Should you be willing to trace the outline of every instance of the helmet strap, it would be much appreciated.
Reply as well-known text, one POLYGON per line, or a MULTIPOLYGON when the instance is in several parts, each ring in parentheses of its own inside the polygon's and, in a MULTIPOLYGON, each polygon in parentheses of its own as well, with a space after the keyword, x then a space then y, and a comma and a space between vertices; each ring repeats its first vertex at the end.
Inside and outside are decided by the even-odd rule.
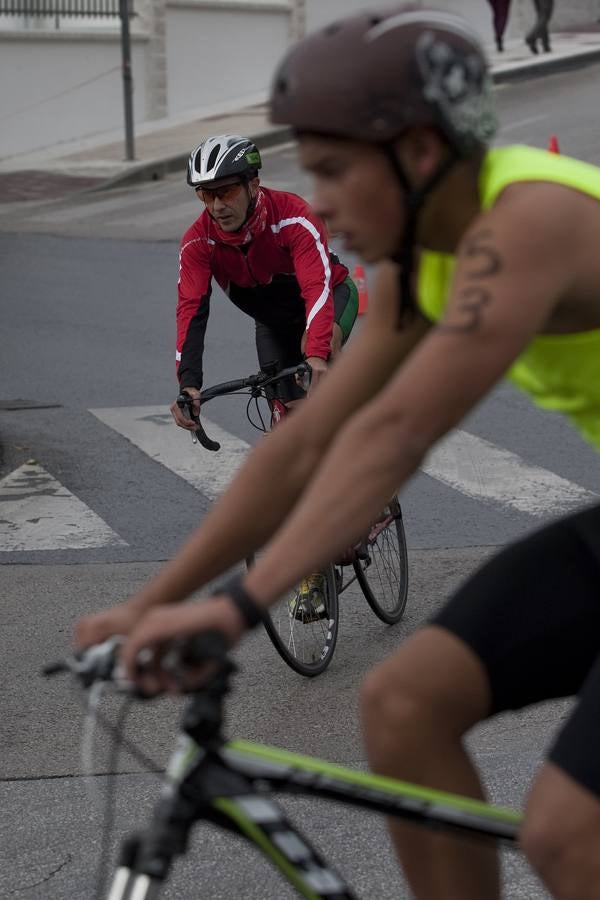
POLYGON ((241 227, 243 227, 251 216, 254 211, 256 207, 256 197, 250 197, 249 184, 249 180, 245 178, 244 184, 246 189, 248 200, 248 204, 247 208, 246 215, 244 222, 241 227))
POLYGON ((424 185, 417 189, 412 186, 396 154, 394 144, 390 142, 383 145, 383 149, 401 186, 407 210, 402 243, 398 251, 390 258, 399 265, 399 318, 398 327, 401 327, 406 312, 414 312, 417 306, 412 287, 412 278, 414 267, 414 252, 416 240, 419 214, 428 196, 438 185, 457 161, 457 157, 454 153, 447 157, 424 185))

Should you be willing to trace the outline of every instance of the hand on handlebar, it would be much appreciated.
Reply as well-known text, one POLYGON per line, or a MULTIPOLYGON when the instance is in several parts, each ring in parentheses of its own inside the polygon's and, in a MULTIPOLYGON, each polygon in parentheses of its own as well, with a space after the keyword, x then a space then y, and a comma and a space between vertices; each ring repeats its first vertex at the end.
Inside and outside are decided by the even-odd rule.
MULTIPOLYGON (((197 422, 188 416, 188 408, 177 400, 171 405, 170 410, 175 421, 178 426, 193 432, 197 429, 197 422)), ((193 415, 198 419, 200 414, 200 390, 194 387, 186 387, 182 389, 182 394, 186 394, 193 399, 193 415)))
POLYGON ((226 596, 218 596, 183 605, 155 608, 144 615, 122 645, 119 657, 128 677, 145 696, 152 696, 162 693, 178 693, 200 686, 211 672, 207 665, 189 667, 176 673, 169 670, 162 665, 174 643, 200 633, 216 631, 224 635, 230 646, 237 642, 247 627, 241 614, 226 596))
POLYGON ((83 617, 75 623, 73 634, 73 644, 76 649, 83 649, 102 642, 116 635, 127 635, 132 631, 143 615, 143 611, 129 600, 116 606, 98 613, 83 617))
POLYGON ((319 357, 309 357, 305 360, 310 367, 310 381, 307 393, 309 397, 323 375, 327 373, 328 367, 326 360, 319 357))

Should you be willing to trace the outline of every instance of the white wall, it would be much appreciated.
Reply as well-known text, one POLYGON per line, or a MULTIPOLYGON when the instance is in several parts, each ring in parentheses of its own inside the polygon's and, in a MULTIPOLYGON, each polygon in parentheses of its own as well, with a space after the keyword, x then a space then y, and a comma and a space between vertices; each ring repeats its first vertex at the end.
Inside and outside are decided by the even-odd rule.
MULTIPOLYGON (((363 8, 374 9, 386 4, 383 0, 134 0, 138 15, 133 21, 134 112, 136 123, 159 117, 182 117, 222 103, 235 103, 267 92, 275 66, 293 37, 300 30, 312 31, 330 21, 363 8)), ((57 32, 52 22, 31 20, 27 29, 5 17, 0 17, 0 159, 54 144, 123 128, 123 92, 120 65, 120 38, 118 24, 90 23, 85 29, 75 20, 68 21, 57 32)), ((488 42, 492 40, 489 0, 430 0, 432 5, 461 12, 488 42)), ((556 0, 554 28, 600 20, 600 0, 556 0)), ((508 36, 521 36, 533 20, 533 0, 513 0, 508 36)))
POLYGON ((563 27, 567 26, 571 27, 576 23, 587 23, 600 21, 600 4, 599 0, 569 0, 568 4, 559 1, 555 3, 555 8, 552 21, 553 27, 563 27))
POLYGON ((228 100, 253 95, 267 88, 276 64, 287 46, 290 23, 290 11, 287 4, 238 4, 199 3, 195 0, 169 0, 167 11, 166 46, 167 64, 167 104, 170 116, 187 109, 195 109, 228 100))
MULTIPOLYGON (((584 25, 600 21, 600 0, 555 0, 553 16, 551 22, 551 30, 558 30, 565 27, 572 27, 578 24, 584 25)), ((531 27, 535 19, 534 6, 532 0, 513 0, 511 17, 512 33, 523 34, 531 27)))
MULTIPOLYGON (((306 19, 307 31, 312 31, 337 18, 343 17, 364 9, 377 9, 387 5, 379 0, 306 0, 306 19)), ((469 20, 473 26, 482 34, 491 36, 491 14, 489 5, 486 0, 431 0, 431 3, 422 3, 441 9, 446 9, 459 13, 469 20)))
MULTIPOLYGON (((117 30, 106 33, 96 30, 84 33, 71 30, 63 32, 16 32, 0 36, 0 158, 6 157, 122 126, 124 117, 119 34, 117 30)), ((135 95, 134 112, 137 121, 145 119, 144 40, 138 37, 132 44, 132 63, 135 95)))
MULTIPOLYGON (((384 5, 380 0, 306 0, 306 21, 307 31, 311 31, 335 19, 362 9, 375 9, 384 5)), ((421 4, 459 13, 466 18, 485 40, 491 42, 493 38, 491 8, 488 0, 420 0, 421 4)), ((551 24, 551 28, 571 27, 577 24, 585 25, 600 20, 600 0, 555 0, 553 17, 551 24)), ((510 38, 520 36, 532 25, 535 17, 533 0, 512 0, 507 34, 510 38)))

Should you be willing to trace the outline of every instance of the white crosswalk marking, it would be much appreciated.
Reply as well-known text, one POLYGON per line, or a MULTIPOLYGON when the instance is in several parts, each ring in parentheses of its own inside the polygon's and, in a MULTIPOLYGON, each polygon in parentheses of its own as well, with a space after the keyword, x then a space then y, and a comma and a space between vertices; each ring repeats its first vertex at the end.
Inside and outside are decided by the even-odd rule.
POLYGON ((112 221, 120 226, 127 225, 142 227, 149 227, 167 222, 179 222, 183 232, 199 215, 202 208, 196 200, 188 200, 185 202, 163 207, 152 212, 145 213, 142 217, 137 210, 133 213, 128 209, 126 215, 115 217, 112 221))
POLYGON ((209 436, 221 444, 219 452, 211 452, 191 443, 190 435, 176 427, 170 414, 164 406, 146 407, 99 408, 91 410, 101 421, 125 437, 149 456, 183 478, 210 499, 214 499, 223 491, 246 456, 250 445, 242 439, 236 437, 203 417, 203 424, 209 436))
POLYGON ((128 546, 104 521, 37 463, 30 461, 0 480, 0 552, 96 548, 107 546, 128 546))
MULTIPOLYGON (((557 514, 598 499, 596 494, 545 469, 528 464, 519 456, 465 431, 457 430, 439 444, 429 456, 422 471, 468 497, 509 507, 536 517, 557 514)), ((91 411, 103 422, 124 436, 153 459, 183 478, 210 499, 214 499, 223 491, 242 462, 249 448, 248 444, 203 417, 204 424, 209 435, 222 444, 221 452, 212 453, 192 444, 188 435, 176 427, 164 406, 97 409, 91 411)))
POLYGON ((100 217, 108 222, 121 221, 122 216, 124 224, 136 224, 142 226, 150 224, 149 220, 161 222, 165 216, 175 219, 182 217, 184 222, 191 222, 199 215, 202 208, 195 196, 186 195, 182 189, 176 194, 171 190, 161 203, 155 194, 137 193, 126 196, 120 194, 102 199, 88 198, 86 202, 71 204, 65 208, 42 210, 36 214, 36 219, 42 223, 59 225, 74 222, 92 221, 100 217), (185 201, 180 199, 185 196, 185 201))
POLYGON ((56 234, 131 240, 136 238, 179 241, 187 227, 201 214, 202 207, 194 193, 179 179, 170 178, 154 184, 100 193, 90 193, 64 201, 27 204, 0 204, 0 231, 6 230, 13 231, 17 220, 21 228, 35 232, 47 232, 56 234))
MULTIPOLYGON (((423 467, 423 472, 468 497, 539 517, 560 514, 599 498, 595 493, 552 472, 527 463, 519 456, 465 431, 457 430, 441 442, 429 456, 423 467)), ((0 552, 81 549, 127 546, 126 542, 98 516, 40 465, 31 461, 0 480, 0 552)), ((185 480, 210 500, 214 500, 223 492, 248 453, 251 445, 204 418, 207 433, 221 444, 221 450, 213 453, 191 443, 189 435, 175 426, 165 406, 143 406, 91 410, 98 419, 124 437, 154 460, 185 480)))
POLYGON ((521 457, 467 432, 457 430, 442 441, 429 456, 422 471, 472 498, 498 503, 535 516, 545 516, 560 513, 596 499, 598 495, 543 468, 527 464, 521 457))
MULTIPOLYGON (((114 211, 122 213, 126 202, 120 194, 119 196, 101 200, 91 199, 86 204, 70 204, 65 208, 51 209, 46 212, 42 211, 37 213, 36 218, 39 222, 51 224, 64 224, 76 221, 94 220, 100 215, 104 216, 114 211)), ((138 206, 139 217, 143 218, 145 208, 153 209, 155 202, 155 198, 147 198, 145 204, 142 199, 138 206)), ((127 208, 131 209, 131 202, 129 201, 127 208)))

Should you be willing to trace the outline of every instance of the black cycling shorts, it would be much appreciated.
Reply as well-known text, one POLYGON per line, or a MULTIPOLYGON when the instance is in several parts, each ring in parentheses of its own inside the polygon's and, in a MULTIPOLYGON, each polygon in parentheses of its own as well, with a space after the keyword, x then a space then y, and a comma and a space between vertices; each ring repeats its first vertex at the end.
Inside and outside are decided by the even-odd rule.
MULTIPOLYGON (((241 288, 230 284, 229 297, 236 306, 255 319, 257 352, 260 368, 273 364, 277 370, 298 365, 302 361, 301 342, 306 326, 306 311, 297 280, 292 276, 280 275, 274 277, 270 283, 252 288, 241 288)), ((358 293, 354 283, 348 276, 345 281, 333 288, 334 320, 342 330, 342 344, 346 341, 355 322, 358 310, 358 293)), ((277 396, 285 402, 303 397, 305 392, 291 378, 277 383, 277 396)))
POLYGON ((543 700, 578 695, 578 702, 550 749, 550 759, 583 786, 600 796, 600 504, 559 520, 505 549, 474 574, 432 621, 462 639, 480 658, 488 674, 493 700, 491 714, 518 709, 543 700))

